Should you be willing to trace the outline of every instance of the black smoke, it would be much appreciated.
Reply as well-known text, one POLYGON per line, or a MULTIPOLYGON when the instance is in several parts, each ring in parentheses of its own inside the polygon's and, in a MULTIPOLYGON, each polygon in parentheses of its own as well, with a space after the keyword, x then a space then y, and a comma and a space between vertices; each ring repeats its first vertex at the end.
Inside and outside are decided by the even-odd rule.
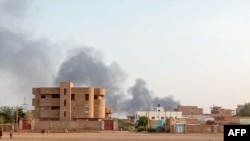
MULTIPOLYGON (((0 87, 2 91, 0 101, 1 105, 19 105, 23 103, 25 96, 27 101, 31 101, 32 93, 31 91, 33 86, 51 85, 52 83, 54 72, 54 63, 53 59, 55 52, 53 52, 54 45, 46 39, 32 39, 29 35, 24 32, 20 31, 17 26, 21 23, 21 19, 25 17, 25 13, 27 12, 28 3, 24 0, 6 0, 0 2, 0 79, 0 87)), ((31 102, 27 102, 29 107, 31 107, 31 102)))
POLYGON ((0 4, 0 82, 1 96, 0 101, 1 105, 21 105, 25 96, 30 108, 31 107, 32 91, 32 87, 41 87, 58 86, 60 81, 71 81, 76 85, 81 86, 102 87, 106 89, 106 103, 108 107, 114 108, 115 112, 124 112, 130 114, 138 110, 148 110, 160 103, 167 109, 177 106, 179 102, 174 100, 172 96, 164 97, 158 97, 151 91, 147 88, 145 79, 137 79, 134 85, 129 88, 127 92, 123 90, 122 86, 125 82, 126 78, 126 73, 117 62, 113 62, 110 64, 106 64, 102 54, 93 48, 84 46, 80 47, 75 47, 69 50, 65 59, 61 61, 62 56, 64 56, 58 46, 45 38, 41 39, 35 39, 23 29, 19 29, 18 27, 28 11, 28 2, 25 0, 1 0, 0 4))
POLYGON ((125 82, 126 74, 119 65, 115 62, 110 65, 106 65, 103 60, 102 55, 92 48, 88 47, 73 48, 69 53, 70 54, 67 59, 63 62, 61 66, 57 77, 55 81, 55 85, 62 81, 71 81, 81 86, 101 87, 106 89, 106 105, 109 107, 113 107, 116 112, 124 112, 128 114, 132 114, 136 111, 141 110, 150 110, 158 104, 161 104, 164 108, 168 109, 177 107, 179 105, 179 101, 174 101, 173 96, 163 97, 164 98, 154 96, 153 92, 149 90, 146 86, 146 81, 142 79, 137 79, 135 84, 132 87, 128 88, 128 95, 123 92, 120 85, 125 82), (128 98, 129 95, 132 98, 128 98))
POLYGON ((69 51, 69 57, 62 64, 58 73, 58 77, 54 80, 56 85, 62 81, 71 81, 75 83, 77 85, 82 86, 101 87, 106 89, 106 93, 109 93, 106 95, 107 105, 107 106, 112 107, 116 107, 120 101, 123 97, 122 90, 121 92, 120 84, 124 83, 126 76, 126 74, 116 62, 114 62, 110 65, 106 65, 102 60, 102 54, 99 52, 90 47, 78 47, 80 48, 75 48, 69 51))
POLYGON ((163 97, 158 97, 154 95, 153 91, 152 91, 148 89, 146 81, 140 78, 138 78, 133 86, 128 89, 128 94, 132 96, 133 97, 129 99, 124 101, 123 106, 121 109, 129 113, 133 113, 136 111, 155 110, 155 107, 159 104, 165 108, 165 110, 171 110, 177 107, 180 103, 179 101, 175 101, 172 95, 163 97))

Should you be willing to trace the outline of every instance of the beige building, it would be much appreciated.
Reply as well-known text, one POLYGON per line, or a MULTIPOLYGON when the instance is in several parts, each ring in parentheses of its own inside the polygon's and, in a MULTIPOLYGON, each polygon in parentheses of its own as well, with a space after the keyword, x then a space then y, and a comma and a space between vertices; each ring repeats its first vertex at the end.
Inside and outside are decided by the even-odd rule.
POLYGON ((67 121, 86 120, 90 121, 91 120, 95 121, 98 120, 107 119, 111 118, 112 110, 111 108, 105 108, 105 98, 104 100, 105 93, 105 89, 101 88, 83 87, 74 87, 73 82, 61 82, 59 87, 47 87, 33 88, 32 93, 34 94, 35 98, 32 99, 32 105, 34 106, 34 110, 32 112, 34 119, 38 119, 40 121, 67 121))
POLYGON ((181 111, 184 116, 189 115, 203 115, 203 109, 201 108, 196 107, 198 106, 183 106, 179 105, 176 110, 179 111, 181 111))

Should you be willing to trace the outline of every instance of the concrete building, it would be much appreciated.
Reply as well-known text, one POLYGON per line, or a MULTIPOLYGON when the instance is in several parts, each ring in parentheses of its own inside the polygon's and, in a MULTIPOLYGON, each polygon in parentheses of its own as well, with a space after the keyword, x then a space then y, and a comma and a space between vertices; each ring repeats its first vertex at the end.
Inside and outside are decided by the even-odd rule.
POLYGON ((162 108, 160 104, 158 105, 157 106, 155 111, 137 111, 135 115, 135 123, 138 119, 139 120, 140 117, 145 116, 149 118, 149 120, 166 120, 166 119, 171 117, 176 118, 182 118, 182 112, 178 111, 165 111, 163 106, 162 108))
POLYGON ((201 108, 196 107, 198 106, 183 106, 179 105, 176 110, 179 111, 183 112, 182 113, 182 115, 203 115, 203 109, 201 108))
POLYGON ((51 121, 56 120, 60 121, 85 120, 99 120, 111 117, 112 112, 113 112, 111 108, 105 108, 105 102, 104 98, 105 94, 105 89, 101 88, 83 87, 74 87, 73 82, 61 82, 59 87, 47 87, 33 88, 32 91, 35 97, 32 100, 32 105, 34 106, 34 110, 32 112, 33 118, 38 119, 41 121, 51 121))
POLYGON ((224 109, 221 107, 217 106, 213 106, 211 109, 211 114, 209 115, 216 117, 230 117, 234 115, 234 110, 228 109, 224 109))

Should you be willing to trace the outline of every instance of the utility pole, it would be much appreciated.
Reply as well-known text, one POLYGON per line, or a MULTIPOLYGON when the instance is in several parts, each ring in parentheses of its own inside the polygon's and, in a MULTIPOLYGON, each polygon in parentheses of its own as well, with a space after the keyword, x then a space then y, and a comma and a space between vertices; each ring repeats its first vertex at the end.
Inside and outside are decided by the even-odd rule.
POLYGON ((23 108, 23 111, 26 112, 26 105, 27 107, 26 101, 26 97, 24 97, 24 103, 22 104, 23 108))

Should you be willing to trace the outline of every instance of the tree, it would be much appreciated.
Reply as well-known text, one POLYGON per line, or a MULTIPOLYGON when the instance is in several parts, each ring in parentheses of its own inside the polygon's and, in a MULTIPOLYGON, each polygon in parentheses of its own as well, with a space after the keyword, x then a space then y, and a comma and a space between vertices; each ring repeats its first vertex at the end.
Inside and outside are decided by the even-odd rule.
POLYGON ((148 125, 148 119, 149 121, 148 117, 144 116, 142 116, 142 118, 141 116, 137 122, 137 126, 135 127, 139 130, 144 129, 142 130, 146 130, 146 129, 148 125))
POLYGON ((250 103, 246 103, 243 109, 240 110, 239 115, 240 116, 250 116, 250 103))
POLYGON ((25 117, 25 113, 23 112, 23 108, 21 107, 15 107, 15 110, 13 114, 13 118, 14 118, 16 123, 20 123, 19 122, 20 119, 24 119, 25 117))
POLYGON ((25 113, 23 111, 22 107, 14 106, 4 106, 0 107, 0 117, 1 123, 12 123, 17 122, 21 119, 25 117, 25 113))
POLYGON ((13 118, 14 108, 9 106, 2 106, 4 107, 0 107, 0 116, 3 117, 3 121, 5 121, 2 123, 12 123, 13 122, 13 118))

